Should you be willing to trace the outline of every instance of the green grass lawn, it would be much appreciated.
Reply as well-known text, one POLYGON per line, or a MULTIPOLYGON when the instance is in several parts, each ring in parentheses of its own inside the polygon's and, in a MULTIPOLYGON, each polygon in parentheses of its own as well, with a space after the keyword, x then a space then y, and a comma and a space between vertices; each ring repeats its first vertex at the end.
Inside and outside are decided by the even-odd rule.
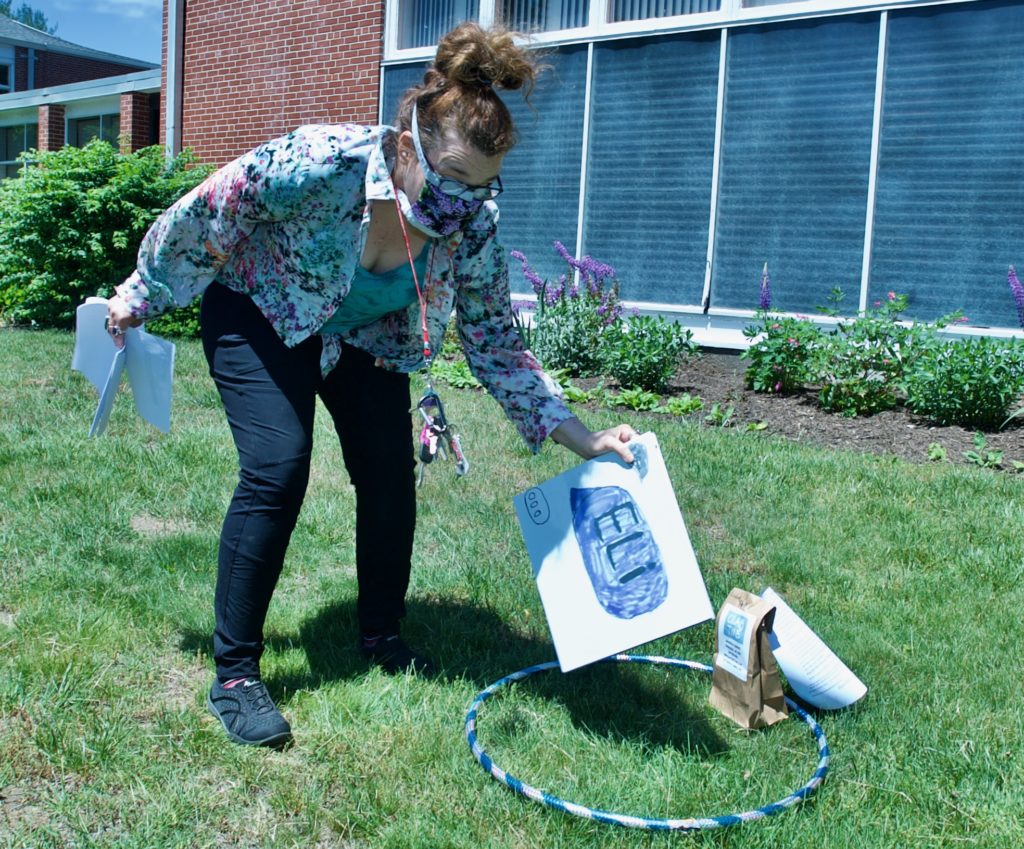
MULTIPOLYGON (((637 428, 656 430, 714 605, 733 587, 775 587, 869 685, 868 696, 850 711, 818 715, 834 754, 829 777, 812 801, 767 821, 696 835, 645 833, 586 822, 524 800, 488 777, 472 759, 462 735, 463 714, 478 690, 507 673, 554 656, 511 502, 512 495, 573 465, 574 457, 554 446, 531 458, 496 405, 479 392, 443 391, 474 468, 457 481, 449 463, 431 467, 420 495, 420 517, 406 635, 443 667, 437 679, 389 678, 366 668, 354 647, 353 500, 327 416, 321 414, 311 485, 268 622, 264 678, 295 730, 295 745, 280 753, 230 745, 203 703, 211 676, 212 591, 219 524, 236 475, 233 446, 198 344, 180 343, 172 433, 163 436, 135 418, 128 394, 119 398, 106 436, 87 439, 96 393, 69 367, 73 338, 66 334, 0 330, 0 374, 4 374, 0 449, 0 847, 162 847, 642 847, 681 844, 739 847, 1012 847, 1024 844, 1024 503, 1021 479, 977 469, 826 452, 756 434, 698 427, 661 416, 635 417, 637 428)), ((701 673, 599 664, 567 675, 549 672, 500 693, 480 712, 479 737, 498 763, 532 784, 578 802, 651 817, 713 815, 760 806, 803 784, 818 760, 807 726, 792 720, 763 732, 744 733, 706 706, 710 680, 701 673)), ((714 633, 710 622, 644 649, 709 662, 714 633)), ((613 424, 617 413, 586 414, 594 427, 613 424)))

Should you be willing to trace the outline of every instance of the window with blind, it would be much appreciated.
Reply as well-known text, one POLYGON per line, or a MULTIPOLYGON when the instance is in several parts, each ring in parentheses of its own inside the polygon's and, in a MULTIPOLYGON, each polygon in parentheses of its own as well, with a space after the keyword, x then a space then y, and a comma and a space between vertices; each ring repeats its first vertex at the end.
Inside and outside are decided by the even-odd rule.
POLYGON ((479 0, 400 0, 399 6, 398 35, 397 47, 401 49, 435 45, 443 34, 463 20, 477 20, 479 12, 479 0))
POLYGON ((498 17, 505 25, 514 30, 526 33, 576 28, 586 26, 588 22, 589 0, 500 0, 498 17))
POLYGON ((648 19, 719 11, 722 0, 611 0, 608 7, 609 21, 614 22, 648 19))
POLYGON ((625 299, 699 305, 702 295, 706 269, 721 34, 714 31, 650 39, 610 42, 595 46, 584 230, 584 252, 617 268, 625 299))
POLYGON ((18 156, 25 151, 36 148, 38 144, 37 137, 37 123, 0 127, 0 178, 15 177, 23 165, 17 161, 18 156))
POLYGON ((909 295, 909 314, 929 319, 961 307, 972 324, 1016 327, 1018 318, 1005 280, 1009 264, 1024 265, 1022 164, 1024 160, 1024 66, 1018 53, 1007 46, 1024 42, 1024 7, 1015 2, 926 9, 889 14, 886 85, 879 156, 870 299, 881 300, 892 290, 909 295))
MULTIPOLYGON (((553 279, 567 270, 553 248, 553 241, 560 240, 573 252, 576 243, 583 136, 584 101, 586 85, 587 46, 570 46, 546 54, 543 61, 550 66, 540 77, 531 99, 532 108, 526 104, 520 92, 501 92, 513 116, 520 141, 506 156, 502 171, 505 192, 496 200, 501 212, 499 239, 506 248, 522 251, 540 275, 553 279)), ((512 291, 528 293, 532 291, 513 261, 510 270, 512 291)))
POLYGON ((77 147, 83 147, 94 139, 100 139, 109 143, 115 147, 118 147, 120 128, 120 114, 111 114, 68 120, 68 144, 77 147))
POLYGON ((807 313, 825 302, 831 287, 841 287, 846 295, 842 308, 855 312, 859 298, 864 243, 879 26, 878 15, 737 29, 729 33, 723 134, 711 295, 711 307, 756 309, 760 276, 765 261, 770 266, 775 308, 807 313))

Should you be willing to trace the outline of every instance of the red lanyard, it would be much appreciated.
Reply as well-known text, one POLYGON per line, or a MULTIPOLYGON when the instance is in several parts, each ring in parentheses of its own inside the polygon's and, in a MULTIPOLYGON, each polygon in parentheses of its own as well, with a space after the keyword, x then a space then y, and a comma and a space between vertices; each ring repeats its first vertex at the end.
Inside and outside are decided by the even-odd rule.
MULTIPOLYGON (((397 190, 392 179, 392 189, 395 201, 403 237, 420 307, 421 325, 423 344, 423 356, 428 375, 432 362, 432 358, 426 314, 426 302, 419 281, 411 251, 411 247, 405 222, 405 218, 398 197, 397 190)), ((428 271, 428 279, 433 262, 433 254, 431 254, 431 262, 428 271)))

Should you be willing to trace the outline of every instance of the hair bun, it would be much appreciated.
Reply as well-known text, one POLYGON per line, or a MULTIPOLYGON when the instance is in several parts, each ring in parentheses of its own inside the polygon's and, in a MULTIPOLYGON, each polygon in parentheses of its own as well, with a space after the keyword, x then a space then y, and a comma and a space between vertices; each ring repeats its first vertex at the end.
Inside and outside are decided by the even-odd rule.
POLYGON ((483 30, 477 23, 465 22, 447 33, 439 42, 433 66, 436 71, 443 76, 448 84, 469 88, 485 90, 495 87, 508 90, 517 90, 526 86, 532 91, 538 69, 529 54, 515 43, 515 33, 502 29, 483 30))

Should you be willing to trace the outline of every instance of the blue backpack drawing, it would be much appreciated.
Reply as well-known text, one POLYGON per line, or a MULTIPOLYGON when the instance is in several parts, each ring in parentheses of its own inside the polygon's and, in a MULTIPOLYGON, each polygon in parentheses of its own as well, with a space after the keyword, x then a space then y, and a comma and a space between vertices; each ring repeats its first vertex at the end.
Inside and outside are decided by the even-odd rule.
POLYGON ((626 490, 616 486, 586 489, 571 488, 570 499, 574 530, 588 574, 599 603, 610 614, 621 619, 630 619, 652 611, 663 603, 667 595, 668 583, 662 559, 649 527, 638 506, 626 490))

